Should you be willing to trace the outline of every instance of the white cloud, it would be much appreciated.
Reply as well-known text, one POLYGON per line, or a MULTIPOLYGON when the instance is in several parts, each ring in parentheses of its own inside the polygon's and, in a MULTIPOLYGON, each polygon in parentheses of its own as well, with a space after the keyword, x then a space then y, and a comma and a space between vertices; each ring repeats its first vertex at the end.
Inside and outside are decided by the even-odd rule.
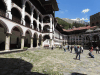
POLYGON ((64 13, 64 11, 60 11, 60 13, 64 13))
POLYGON ((83 13, 89 12, 90 9, 87 8, 87 9, 82 10, 83 13))
POLYGON ((86 18, 87 19, 84 18, 80 19, 83 20, 89 20, 86 18))

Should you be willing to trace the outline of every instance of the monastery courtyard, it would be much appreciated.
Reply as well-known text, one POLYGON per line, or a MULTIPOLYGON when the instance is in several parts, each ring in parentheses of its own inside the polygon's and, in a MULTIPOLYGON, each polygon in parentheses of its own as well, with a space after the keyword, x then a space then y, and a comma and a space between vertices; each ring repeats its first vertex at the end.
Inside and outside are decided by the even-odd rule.
POLYGON ((13 53, 5 54, 0 54, 0 75, 100 75, 100 54, 96 54, 96 53, 94 50, 93 53, 95 57, 96 58, 90 58, 88 55, 89 51, 88 50, 84 50, 84 52, 85 53, 81 54, 81 60, 77 60, 75 59, 76 55, 73 49, 73 52, 71 53, 68 51, 67 50, 65 54, 63 49, 58 50, 60 49, 57 48, 53 50, 49 49, 44 49, 36 48, 38 49, 24 51, 22 52, 13 53))

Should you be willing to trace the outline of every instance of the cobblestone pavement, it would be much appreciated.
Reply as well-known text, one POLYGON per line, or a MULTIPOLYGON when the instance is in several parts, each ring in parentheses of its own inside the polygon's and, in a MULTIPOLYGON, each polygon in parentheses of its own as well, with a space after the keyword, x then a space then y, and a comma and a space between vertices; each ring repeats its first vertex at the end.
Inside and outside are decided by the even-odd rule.
MULTIPOLYGON (((64 74, 65 75, 84 75, 82 74, 91 75, 100 75, 100 54, 96 54, 96 53, 94 50, 93 53, 95 58, 90 58, 88 55, 89 51, 88 50, 84 50, 83 54, 81 54, 81 60, 77 60, 75 59, 76 55, 74 52, 74 49, 72 53, 69 52, 71 51, 66 51, 65 54, 63 50, 53 49, 55 50, 49 50, 48 49, 47 54, 45 50, 41 52, 40 48, 39 50, 37 49, 39 51, 37 52, 30 50, 28 51, 31 52, 27 54, 24 57, 20 58, 19 59, 20 55, 15 55, 18 54, 18 53, 9 54, 5 56, 4 55, 0 55, 0 75, 44 75, 41 71, 40 73, 38 72, 32 72, 31 69, 35 67, 40 68, 45 66, 45 68, 49 67, 49 69, 54 69, 53 70, 53 71, 57 71, 64 74), (44 58, 44 56, 36 62, 33 61, 36 59, 34 59, 30 61, 30 58, 27 57, 32 53, 33 58, 37 58, 33 56, 40 56, 46 54, 44 58)), ((48 69, 45 69, 46 72, 48 69)))

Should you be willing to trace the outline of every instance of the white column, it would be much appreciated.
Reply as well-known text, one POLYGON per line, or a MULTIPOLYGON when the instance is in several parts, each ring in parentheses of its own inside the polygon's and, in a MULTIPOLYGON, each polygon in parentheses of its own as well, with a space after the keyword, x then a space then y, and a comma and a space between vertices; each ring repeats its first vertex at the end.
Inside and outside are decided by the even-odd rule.
POLYGON ((9 51, 10 47, 10 34, 8 34, 6 35, 5 44, 5 51, 9 51))
POLYGON ((39 32, 39 14, 38 12, 37 19, 37 28, 39 32))
POLYGON ((11 0, 9 0, 5 1, 7 2, 7 6, 6 15, 7 18, 12 19, 11 9, 12 5, 11 7, 12 3, 11 5, 11 0))
POLYGON ((30 28, 31 26, 33 30, 33 12, 31 12, 31 23, 30 28))
POLYGON ((42 20, 41 23, 41 31, 43 31, 43 17, 40 19, 42 20))
POLYGON ((25 25, 25 19, 24 21, 25 13, 25 4, 23 4, 22 7, 22 13, 21 24, 25 25))
POLYGON ((50 15, 50 32, 52 32, 52 17, 50 15))
POLYGON ((33 38, 31 38, 31 48, 33 48, 33 38))
POLYGON ((21 49, 25 48, 24 47, 24 37, 26 36, 22 36, 21 39, 21 49))

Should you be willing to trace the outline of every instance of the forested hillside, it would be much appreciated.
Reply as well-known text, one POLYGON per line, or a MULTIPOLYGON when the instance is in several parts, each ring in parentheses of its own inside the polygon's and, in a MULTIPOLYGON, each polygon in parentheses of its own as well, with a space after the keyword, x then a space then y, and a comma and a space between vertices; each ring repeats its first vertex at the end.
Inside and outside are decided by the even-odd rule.
POLYGON ((55 18, 57 19, 59 24, 62 25, 64 29, 68 29, 73 27, 74 25, 77 29, 77 27, 82 27, 86 25, 82 24, 76 23, 71 24, 66 22, 66 21, 63 20, 58 17, 55 18))

